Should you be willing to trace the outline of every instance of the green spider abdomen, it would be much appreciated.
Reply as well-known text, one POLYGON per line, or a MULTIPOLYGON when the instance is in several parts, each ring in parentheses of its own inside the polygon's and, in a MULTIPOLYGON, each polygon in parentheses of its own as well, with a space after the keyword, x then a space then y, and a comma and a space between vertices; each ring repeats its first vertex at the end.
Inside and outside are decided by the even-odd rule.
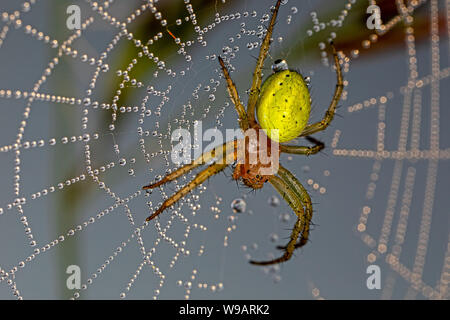
POLYGON ((299 136, 307 124, 309 118, 311 107, 311 101, 308 87, 301 74, 292 70, 283 70, 272 74, 263 83, 256 109, 258 121, 261 127, 271 139, 280 142, 287 142, 299 136), (278 140, 275 134, 270 130, 278 129, 278 140))

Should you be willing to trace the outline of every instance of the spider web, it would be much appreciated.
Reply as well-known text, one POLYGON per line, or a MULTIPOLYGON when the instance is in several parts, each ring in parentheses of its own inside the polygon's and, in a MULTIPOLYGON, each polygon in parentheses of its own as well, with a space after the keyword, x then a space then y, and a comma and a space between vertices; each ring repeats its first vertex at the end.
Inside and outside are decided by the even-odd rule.
MULTIPOLYGON (((395 59, 388 54, 374 65, 408 60, 406 83, 400 76, 392 80, 396 89, 381 90, 378 86, 389 74, 362 64, 359 54, 377 47, 373 37, 359 47, 339 52, 347 81, 341 111, 343 117, 318 136, 329 145, 328 156, 298 160, 294 157, 282 157, 282 161, 299 176, 312 195, 316 213, 312 242, 289 264, 256 269, 247 263, 248 258, 276 256, 275 245, 284 242, 293 221, 289 207, 268 187, 253 196, 230 181, 231 170, 202 185, 154 222, 143 225, 144 220, 160 203, 193 177, 194 172, 148 194, 140 188, 175 168, 170 159, 172 131, 180 127, 192 131, 201 120, 204 128, 236 128, 235 108, 230 104, 216 58, 219 54, 231 63, 231 74, 242 97, 246 96, 254 63, 274 1, 247 1, 234 8, 224 1, 87 1, 79 3, 83 24, 78 32, 65 28, 67 1, 6 2, 1 9, 0 58, 3 77, 0 86, 0 104, 2 109, 0 235, 0 297, 5 298, 272 298, 375 297, 365 286, 365 267, 359 262, 366 256, 367 264, 382 263, 389 267, 380 297, 407 297, 448 298, 449 240, 446 198, 437 190, 445 190, 445 166, 450 154, 445 147, 445 128, 438 126, 444 101, 442 89, 450 70, 442 67, 443 39, 437 28, 438 12, 445 6, 436 0, 411 2, 396 1, 400 12, 381 33, 389 34, 394 27, 403 26, 409 55, 395 59), (426 48, 431 56, 415 52, 414 25, 415 9, 428 8, 431 30, 426 48), (81 266, 81 289, 69 290, 66 285, 68 265, 81 266), (365 195, 357 192, 366 182, 349 172, 363 160, 362 171, 371 178, 365 195), (365 72, 373 77, 371 88, 360 86, 365 72), (357 220, 356 232, 367 246, 360 248, 351 229, 357 220), (438 236, 431 239, 431 213, 438 212, 433 227, 438 236), (354 148, 352 143, 372 146, 376 136, 376 148, 354 148), (421 66, 421 59, 431 61, 428 70, 421 66), (398 133, 398 146, 390 145, 398 133), (430 250, 432 240, 437 249, 430 250), (367 140, 354 140, 359 135, 367 140)), ((301 73, 312 78, 313 118, 318 120, 329 103, 335 79, 324 45, 329 37, 338 40, 352 15, 356 1, 338 3, 339 16, 320 21, 329 8, 327 0, 315 4, 284 0, 273 37, 270 61, 281 55, 293 66, 307 66, 301 73), (322 58, 322 66, 310 66, 302 58, 308 48, 303 38, 321 35, 312 55, 322 58)), ((446 1, 447 26, 450 6, 446 1)))

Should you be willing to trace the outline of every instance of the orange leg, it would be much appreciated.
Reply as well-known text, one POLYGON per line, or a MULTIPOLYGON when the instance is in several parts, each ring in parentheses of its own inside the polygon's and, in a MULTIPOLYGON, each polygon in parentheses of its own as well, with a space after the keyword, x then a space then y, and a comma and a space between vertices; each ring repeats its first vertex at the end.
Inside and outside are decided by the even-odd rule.
MULTIPOLYGON (((220 172, 237 159, 237 141, 235 140, 222 145, 222 149, 224 157, 220 163, 212 163, 209 167, 198 173, 194 179, 164 202, 161 207, 145 220, 149 221, 153 219, 182 198, 199 185, 205 181, 210 177, 220 172), (226 148, 231 146, 233 148, 226 148)), ((204 154, 193 162, 183 167, 168 175, 159 182, 143 187, 145 189, 151 189, 173 180, 196 167, 204 163, 206 159, 213 160, 216 153, 213 148, 213 150, 204 154)))

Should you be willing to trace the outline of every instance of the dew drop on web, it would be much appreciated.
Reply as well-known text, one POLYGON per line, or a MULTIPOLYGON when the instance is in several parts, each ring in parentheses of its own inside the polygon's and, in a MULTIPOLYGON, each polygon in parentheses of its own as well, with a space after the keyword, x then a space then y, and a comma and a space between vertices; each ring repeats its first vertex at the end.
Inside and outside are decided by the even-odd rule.
POLYGON ((277 234, 273 233, 271 234, 270 234, 269 238, 271 242, 277 242, 279 240, 279 236, 277 234))
POLYGON ((285 223, 289 222, 290 220, 290 214, 286 213, 282 214, 279 217, 280 221, 284 222, 285 223))

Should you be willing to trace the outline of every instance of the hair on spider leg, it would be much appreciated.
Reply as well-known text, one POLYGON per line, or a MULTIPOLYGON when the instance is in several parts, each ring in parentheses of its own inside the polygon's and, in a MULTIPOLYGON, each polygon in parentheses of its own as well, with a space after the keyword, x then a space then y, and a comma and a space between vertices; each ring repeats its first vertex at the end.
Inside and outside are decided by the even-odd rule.
MULTIPOLYGON (((280 238, 285 241, 290 240, 290 235, 287 236, 280 238)), ((307 243, 312 242, 311 239, 311 232, 308 237, 307 243)), ((277 246, 277 249, 284 249, 287 247, 285 246, 277 246)), ((310 227, 313 226, 313 227, 317 225, 311 222, 310 223, 310 227)), ((292 231, 292 228, 286 228, 285 231, 292 231)), ((302 234, 299 234, 298 239, 300 239, 302 238, 302 234)), ((310 231, 312 231, 316 229, 310 228, 310 231)), ((300 248, 304 246, 302 246, 301 247, 297 247, 298 250, 300 248)))
POLYGON ((345 117, 339 113, 335 112, 334 116, 335 114, 335 116, 343 119, 345 117))
POLYGON ((238 181, 236 180, 234 180, 236 184, 236 186, 239 192, 240 191, 241 191, 240 185, 238 181))
POLYGON ((330 156, 330 155, 327 150, 329 150, 328 148, 324 148, 321 150, 316 155, 322 156, 320 157, 325 157, 329 158, 330 156))
POLYGON ((251 56, 256 62, 258 59, 259 58, 253 55, 254 54, 249 54, 250 58, 251 56))
MULTIPOLYGON (((302 246, 296 247, 294 251, 293 252, 293 257, 297 258, 297 253, 303 254, 303 250, 306 244, 311 242, 312 244, 312 242, 308 237, 308 239, 307 243, 303 244, 302 246)), ((280 250, 285 251, 287 246, 276 246, 276 249, 280 250)), ((298 237, 301 238, 301 237, 302 236, 298 237)))
POLYGON ((252 194, 253 196, 257 194, 256 193, 257 190, 252 188, 248 186, 243 183, 241 184, 246 187, 248 189, 247 194, 252 194))
MULTIPOLYGON (((267 33, 270 23, 270 21, 269 19, 267 26, 266 25, 262 25, 264 29, 265 32, 267 33)), ((277 29, 275 28, 278 23, 278 16, 273 25, 272 31, 273 30, 277 29)), ((273 10, 271 6, 271 12, 273 15, 273 10)))
POLYGON ((272 71, 272 67, 263 66, 262 70, 265 71, 273 72, 272 71))
MULTIPOLYGON (((291 232, 292 230, 292 228, 284 227, 286 228, 281 228, 281 230, 286 231, 287 231, 291 232)), ((291 238, 290 237, 290 236, 286 236, 286 237, 281 238, 284 240, 291 238)))
POLYGON ((337 112, 337 110, 341 109, 343 106, 344 105, 338 105, 335 110, 334 115, 339 117, 343 119, 344 117, 343 115, 337 112))

